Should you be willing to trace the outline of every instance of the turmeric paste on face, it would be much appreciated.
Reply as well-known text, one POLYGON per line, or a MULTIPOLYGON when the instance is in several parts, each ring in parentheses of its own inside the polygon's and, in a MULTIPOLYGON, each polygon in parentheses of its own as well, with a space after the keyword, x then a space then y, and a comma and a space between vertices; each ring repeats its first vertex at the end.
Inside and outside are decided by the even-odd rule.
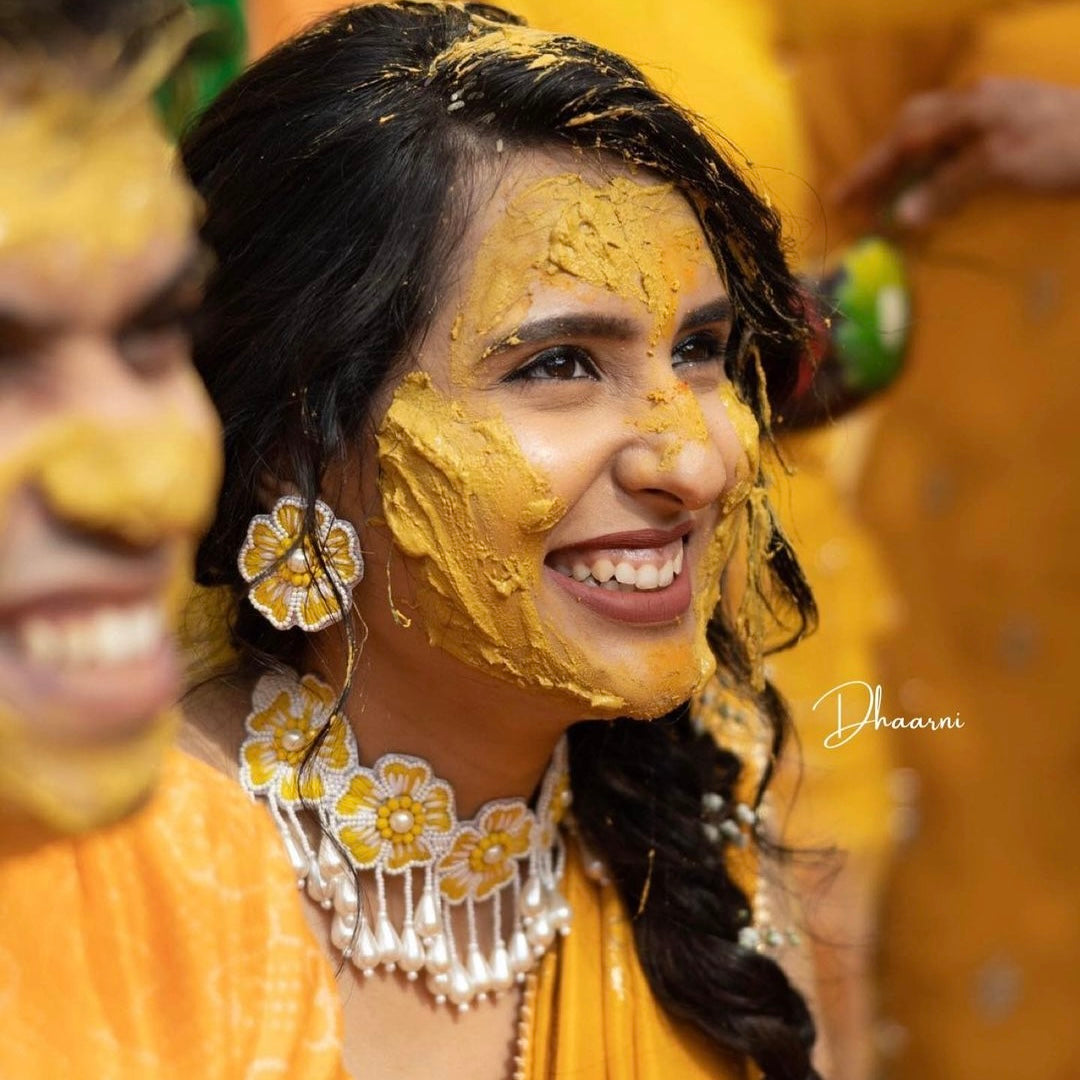
MULTIPOLYGON (((687 698, 710 677, 716 664, 705 640, 705 626, 718 599, 720 571, 735 541, 733 512, 749 492, 749 469, 726 495, 718 527, 694 573, 700 585, 692 606, 693 632, 675 640, 643 636, 634 646, 634 663, 612 664, 598 647, 546 622, 542 578, 550 533, 568 510, 554 494, 551 479, 528 460, 503 416, 471 404, 484 342, 496 335, 511 340, 540 295, 585 283, 626 300, 646 314, 649 351, 674 334, 680 296, 709 254, 689 206, 670 184, 640 182, 628 176, 588 179, 576 174, 558 174, 531 184, 511 198, 503 214, 481 241, 467 284, 464 303, 450 325, 450 385, 436 386, 430 374, 415 371, 401 381, 377 435, 383 514, 398 549, 407 557, 416 591, 416 601, 429 641, 466 663, 528 688, 548 689, 581 705, 582 715, 659 715, 687 698)), ((665 454, 673 461, 686 442, 706 442, 710 436, 697 394, 673 377, 628 409, 627 423, 641 431, 670 436, 665 454)), ((723 403, 756 470, 757 429, 750 411, 725 387, 723 403)))
MULTIPOLYGON (((17 88, 5 83, 0 104, 0 275, 17 296, 30 295, 38 281, 84 282, 89 289, 112 267, 153 248, 156 243, 186 244, 194 223, 195 197, 174 165, 175 152, 160 133, 146 97, 126 84, 106 93, 80 93, 47 71, 27 73, 17 88)), ((175 414, 132 425, 111 425, 87 412, 59 411, 28 427, 26 438, 0 458, 0 539, 4 535, 15 493, 34 490, 60 522, 139 546, 168 542, 172 583, 164 602, 175 625, 182 597, 189 587, 194 540, 210 519, 220 478, 221 454, 214 427, 175 414)), ((21 808, 55 829, 77 832, 126 813, 151 788, 176 724, 171 714, 149 719, 136 734, 97 743, 91 731, 80 745, 42 736, 36 701, 15 701, 0 687, 0 803, 21 808)))
MULTIPOLYGON (((210 520, 220 479, 220 450, 209 426, 196 430, 178 416, 147 426, 115 427, 87 419, 58 420, 44 426, 24 449, 0 460, 0 538, 4 531, 10 498, 15 491, 31 489, 43 494, 51 513, 63 521, 139 545, 169 541, 171 583, 163 600, 173 626, 190 587, 194 540, 210 520)), ((123 739, 98 745, 91 738, 76 745, 42 737, 36 726, 32 702, 18 707, 0 691, 0 802, 22 807, 56 830, 77 832, 123 814, 150 789, 177 724, 172 712, 150 719, 142 730, 123 739)))
POLYGON ((149 105, 126 105, 59 87, 37 92, 26 104, 5 100, 0 111, 0 159, 6 163, 0 174, 0 261, 25 260, 41 272, 61 268, 67 273, 82 272, 89 278, 101 261, 120 259, 142 250, 151 240, 164 237, 186 237, 191 231, 196 203, 175 162, 175 152, 160 133, 149 105))

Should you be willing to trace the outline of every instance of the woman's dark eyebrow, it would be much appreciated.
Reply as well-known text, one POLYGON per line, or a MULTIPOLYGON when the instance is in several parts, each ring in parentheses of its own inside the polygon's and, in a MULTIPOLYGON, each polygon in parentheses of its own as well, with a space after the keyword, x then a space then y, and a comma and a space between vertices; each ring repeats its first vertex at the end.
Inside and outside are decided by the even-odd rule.
POLYGON ((642 329, 633 319, 588 313, 554 316, 524 323, 504 339, 485 351, 485 356, 494 355, 521 344, 531 344, 566 337, 605 338, 620 341, 632 340, 642 329))
POLYGON ((730 301, 727 297, 721 297, 691 311, 682 319, 679 329, 680 334, 690 328, 717 322, 729 322, 732 317, 732 309, 730 301))
MULTIPOLYGON (((524 323, 511 334, 485 351, 485 357, 497 354, 522 344, 531 344, 561 338, 604 338, 617 341, 630 341, 642 331, 640 325, 632 319, 589 313, 554 316, 524 323)), ((731 320, 731 302, 724 296, 690 311, 681 322, 679 333, 690 327, 731 320)))

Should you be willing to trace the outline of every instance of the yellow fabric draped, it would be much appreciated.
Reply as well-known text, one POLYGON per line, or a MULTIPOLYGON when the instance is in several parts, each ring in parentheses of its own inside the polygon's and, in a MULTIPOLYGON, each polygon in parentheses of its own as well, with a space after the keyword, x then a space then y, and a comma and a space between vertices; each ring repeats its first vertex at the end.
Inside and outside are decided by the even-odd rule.
MULTIPOLYGON (((574 914, 573 932, 541 964, 531 1015, 525 1015, 527 1054, 522 1075, 528 1080, 706 1080, 759 1080, 761 1072, 749 1059, 720 1050, 692 1025, 676 1020, 655 1000, 637 956, 632 920, 613 885, 592 880, 585 872, 578 841, 571 835, 567 840, 568 860, 563 888, 574 914)), ((697 710, 697 719, 730 751, 744 763, 733 795, 739 802, 753 800, 767 763, 768 726, 756 712, 743 708, 739 698, 714 681, 709 701, 697 710)), ((759 858, 754 846, 727 848, 728 872, 749 900, 758 888, 759 858)))
POLYGON ((332 973, 304 922, 295 884, 270 821, 229 779, 174 751, 152 802, 131 819, 78 839, 62 838, 32 845, 8 822, 0 822, 0 1076, 14 1080, 248 1080, 342 1080, 340 1010, 332 973))
POLYGON ((684 1080, 753 1080, 761 1074, 743 1059, 718 1051, 695 1027, 676 1021, 655 1001, 637 958, 631 920, 611 885, 598 885, 586 876, 575 844, 571 841, 564 888, 575 915, 573 931, 542 964, 531 1019, 524 1073, 528 1080, 655 1080, 669 1077, 684 1080))

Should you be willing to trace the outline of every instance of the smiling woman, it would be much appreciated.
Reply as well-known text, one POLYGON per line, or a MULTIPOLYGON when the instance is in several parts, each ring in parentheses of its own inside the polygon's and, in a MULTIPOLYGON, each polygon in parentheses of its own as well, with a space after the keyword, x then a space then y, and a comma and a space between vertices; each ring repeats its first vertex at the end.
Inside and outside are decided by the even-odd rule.
MULTIPOLYGON (((735 541, 733 507, 744 502, 757 469, 756 428, 749 410, 730 390, 723 363, 728 324, 700 317, 727 312, 723 284, 691 206, 668 185, 590 168, 570 155, 523 151, 504 164, 490 200, 476 211, 456 252, 458 266, 467 267, 442 299, 418 359, 422 374, 402 381, 381 424, 378 463, 383 512, 396 548, 409 558, 410 584, 429 639, 466 664, 485 668, 529 691, 544 687, 544 712, 563 707, 570 719, 600 715, 657 716, 687 699, 714 670, 703 627, 715 604, 720 568, 735 541), (574 579, 572 563, 598 570, 574 579)), ((345 515, 360 521, 366 508, 343 490, 341 505, 345 515)))
POLYGON ((757 687, 779 748, 783 722, 774 696, 758 682, 765 607, 793 612, 791 635, 813 620, 812 600, 764 499, 759 443, 767 378, 790 383, 803 334, 797 289, 785 265, 775 219, 694 122, 622 59, 583 42, 529 30, 495 8, 407 3, 349 9, 257 63, 213 106, 187 141, 184 158, 207 204, 205 236, 217 253, 196 360, 226 424, 226 481, 216 520, 199 554, 200 582, 227 590, 240 668, 190 695, 190 722, 275 814, 299 878, 330 917, 312 909, 330 951, 344 956, 349 1062, 362 1075, 547 1076, 743 1076, 753 1060, 773 1077, 808 1078, 813 1030, 804 1004, 773 960, 747 944, 752 902, 715 834, 742 839, 763 779, 696 729, 690 713, 713 676, 757 687), (244 594, 276 579, 332 605, 337 624, 308 634, 267 622, 244 594), (299 505, 273 565, 251 580, 252 522, 299 505), (329 538, 348 521, 359 530, 365 575, 339 573, 329 538), (750 583, 721 591, 724 568, 739 544, 750 547, 750 583), (728 806, 723 831, 702 816, 728 806))

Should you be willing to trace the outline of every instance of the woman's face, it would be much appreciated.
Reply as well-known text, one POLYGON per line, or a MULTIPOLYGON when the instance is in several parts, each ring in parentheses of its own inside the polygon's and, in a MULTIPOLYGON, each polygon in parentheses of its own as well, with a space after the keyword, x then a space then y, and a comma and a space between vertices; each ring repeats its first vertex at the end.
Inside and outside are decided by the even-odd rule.
MULTIPOLYGON (((528 153, 510 159, 490 199, 473 218, 460 251, 459 272, 419 352, 416 369, 397 384, 378 431, 381 513, 405 571, 394 599, 435 645, 470 665, 531 690, 546 690, 583 716, 658 716, 691 695, 713 672, 704 629, 719 596, 719 576, 734 543, 737 513, 757 472, 757 427, 725 375, 723 360, 730 319, 726 291, 695 215, 679 192, 644 171, 585 169, 577 157, 528 153)), ((376 529, 364 547, 381 544, 376 529)))

